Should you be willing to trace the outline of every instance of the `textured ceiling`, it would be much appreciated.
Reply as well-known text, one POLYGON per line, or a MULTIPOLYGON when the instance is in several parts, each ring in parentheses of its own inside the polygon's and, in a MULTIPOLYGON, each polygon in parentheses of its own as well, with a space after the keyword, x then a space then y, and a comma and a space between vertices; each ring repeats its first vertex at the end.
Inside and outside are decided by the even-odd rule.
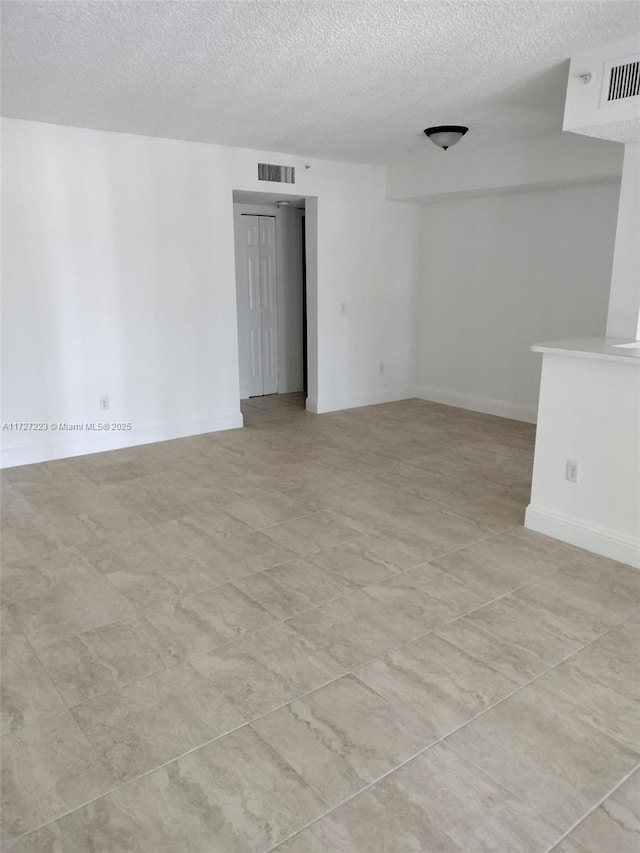
POLYGON ((361 162, 385 162, 429 144, 420 131, 429 124, 467 123, 473 131, 459 145, 479 147, 557 133, 561 128, 569 56, 574 52, 621 40, 639 29, 640 3, 614 0, 559 2, 551 0, 384 2, 222 2, 205 0, 155 1, 9 0, 3 3, 3 113, 9 116, 77 126, 202 141, 361 162))

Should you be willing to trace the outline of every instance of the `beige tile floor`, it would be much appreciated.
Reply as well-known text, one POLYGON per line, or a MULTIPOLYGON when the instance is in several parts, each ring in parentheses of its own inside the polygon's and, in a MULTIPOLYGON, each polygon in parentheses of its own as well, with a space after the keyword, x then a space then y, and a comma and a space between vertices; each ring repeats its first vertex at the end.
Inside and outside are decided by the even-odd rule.
POLYGON ((640 573, 523 529, 532 459, 533 427, 413 400, 318 416, 305 414, 299 395, 255 399, 243 405, 247 429, 3 471, 2 674, 2 848, 17 853, 445 853, 629 853, 640 850, 640 573))

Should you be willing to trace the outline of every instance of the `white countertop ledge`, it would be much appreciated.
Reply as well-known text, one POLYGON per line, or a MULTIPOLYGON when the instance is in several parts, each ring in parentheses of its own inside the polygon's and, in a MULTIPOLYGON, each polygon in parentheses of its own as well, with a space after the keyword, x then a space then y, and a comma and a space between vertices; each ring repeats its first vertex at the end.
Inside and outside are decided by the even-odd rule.
POLYGON ((613 361, 620 363, 640 365, 640 348, 634 348, 620 347, 615 345, 632 343, 631 339, 617 338, 591 337, 593 338, 580 338, 538 343, 531 346, 532 351, 566 356, 613 361))

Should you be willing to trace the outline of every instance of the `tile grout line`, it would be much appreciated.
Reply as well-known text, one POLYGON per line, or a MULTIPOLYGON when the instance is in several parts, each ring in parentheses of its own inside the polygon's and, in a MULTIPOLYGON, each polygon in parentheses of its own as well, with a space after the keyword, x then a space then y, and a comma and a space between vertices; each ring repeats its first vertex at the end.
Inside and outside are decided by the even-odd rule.
MULTIPOLYGON (((638 612, 624 618, 620 623, 613 625, 600 635, 581 648, 576 650, 527 682, 523 683, 515 690, 469 720, 457 727, 440 740, 445 740, 465 726, 494 708, 540 679, 544 677, 576 655, 581 653, 611 632, 617 629, 631 619, 637 618, 638 612)), ((613 736, 602 731, 597 727, 590 723, 585 722, 584 725, 603 734, 609 739, 625 749, 635 754, 640 758, 640 752, 622 744, 613 736)), ((486 770, 481 770, 497 784, 515 794, 505 785, 497 780, 486 770)), ((474 766, 473 762, 469 762, 474 766)))
MULTIPOLYGON (((108 581, 115 591, 124 596, 132 605, 136 611, 136 615, 140 616, 144 618, 143 610, 152 610, 159 609, 169 604, 179 601, 184 598, 200 594, 211 591, 225 584, 230 584, 235 586, 236 581, 255 576, 271 569, 279 568, 300 560, 305 560, 309 562, 313 562, 313 557, 318 554, 326 552, 343 545, 352 543, 353 539, 349 539, 325 549, 321 549, 310 554, 306 555, 301 555, 297 554, 281 563, 278 563, 273 566, 268 566, 264 568, 260 568, 247 574, 237 578, 229 578, 211 585, 193 591, 184 595, 180 595, 175 598, 171 598, 153 605, 138 606, 133 602, 111 581, 110 576, 111 572, 105 572, 96 564, 91 559, 87 558, 80 552, 83 557, 104 579, 108 581)), ((447 552, 425 560, 421 560, 407 569, 398 569, 398 571, 380 580, 381 584, 393 578, 418 568, 424 566, 437 559, 442 559, 456 552, 472 545, 481 540, 475 540, 474 543, 458 547, 451 552, 447 552)), ((315 605, 297 613, 283 618, 275 617, 279 622, 284 622, 297 616, 323 606, 323 605, 351 595, 369 584, 356 585, 357 588, 353 590, 335 598, 330 601, 315 605)), ((279 525, 288 522, 279 522, 269 527, 258 530, 251 530, 237 536, 227 537, 220 537, 214 542, 240 539, 251 534, 259 533, 279 525)), ((124 621, 128 618, 135 618, 135 615, 121 619, 117 619, 99 626, 94 629, 87 629, 87 631, 82 631, 68 637, 61 638, 61 640, 69 640, 82 634, 86 633, 90 630, 94 630, 124 621)), ((357 531, 354 539, 369 535, 377 535, 357 531)), ((25 634, 25 637, 34 650, 36 657, 40 660, 36 647, 31 642, 25 634)), ((332 510, 325 509, 298 518, 305 518, 320 512, 333 512, 332 510)), ((21 598, 14 601, 8 601, 4 603, 7 607, 14 603, 18 603, 23 599, 21 598)), ((78 545, 70 545, 64 547, 78 549, 78 545)), ((312 564, 319 569, 324 568, 314 563, 312 564)), ((24 632, 20 625, 17 626, 24 635, 24 632)), ((254 600, 248 593, 243 593, 254 600)), ((52 644, 46 643, 43 648, 52 644)), ((332 573, 332 570, 326 570, 328 573, 332 573)), ((252 630, 245 633, 255 633, 252 630)), ((30 596, 25 596, 24 599, 30 598, 30 596)), ((188 553, 191 549, 186 549, 188 553)), ((264 608, 258 601, 257 603, 264 608)), ((488 600, 487 604, 492 602, 488 600)), ((216 647, 212 647, 211 651, 216 647)), ((510 592, 516 590, 510 590, 510 592)))
MULTIPOLYGON (((305 514, 285 521, 273 523, 260 528, 251 528, 251 526, 242 521, 249 529, 239 534, 228 536, 221 536, 213 540, 214 542, 238 539, 253 534, 269 530, 282 524, 284 524, 314 515, 325 513, 329 513, 333 515, 340 509, 329 505, 321 509, 317 509, 305 514)), ((477 539, 463 545, 457 546, 453 549, 426 559, 421 559, 413 568, 426 563, 431 562, 437 559, 442 559, 458 551, 476 544, 481 541, 485 541, 490 538, 502 536, 512 528, 508 527, 497 531, 492 531, 482 535, 477 539)), ((263 495, 256 498, 251 498, 234 502, 235 503, 244 503, 269 497, 275 494, 279 494, 286 495, 288 490, 278 490, 270 491, 268 495, 263 495)), ((92 566, 109 581, 109 573, 105 572, 91 560, 85 557, 92 566)), ((422 498, 429 503, 434 503, 441 511, 445 511, 446 505, 444 505, 434 499, 422 498)), ((81 542, 74 544, 69 544, 63 547, 73 548, 92 543, 81 542)), ((355 538, 366 535, 373 535, 365 531, 359 531, 353 528, 356 532, 355 538)), ((150 526, 154 529, 159 525, 142 519, 145 523, 145 526, 150 526)), ((314 555, 298 555, 297 559, 306 559, 314 555)), ((225 506, 221 504, 220 506, 216 506, 217 510, 226 511, 225 506)), ((471 520, 462 518, 462 520, 472 524, 478 523, 471 520)), ((175 599, 168 599, 166 603, 177 600, 185 596, 179 596, 175 599)), ((402 494, 396 488, 390 487, 392 491, 402 494)), ((133 606, 138 610, 143 609, 134 604, 133 606)), ((170 519, 173 520, 179 520, 186 516, 181 516, 176 519, 170 519)), ((317 553, 328 549, 320 549, 317 553)), ((120 592, 119 588, 115 587, 116 591, 120 592)), ((77 513, 71 515, 76 518, 77 513)), ((125 506, 120 508, 126 511, 125 506)), ((120 485, 117 483, 115 484, 107 484, 110 485, 120 485)), ((347 541, 348 542, 352 541, 350 537, 347 541)), ((211 589, 215 587, 207 587, 207 589, 211 589)), ((132 535, 132 540, 136 538, 132 535)), ((226 506, 230 506, 232 504, 227 504, 226 506)), ((98 484, 97 488, 101 488, 98 484)), ((409 569, 401 571, 409 571, 409 569)), ((218 586, 221 584, 217 584, 214 586, 218 586)), ((187 551, 192 550, 187 548, 187 551)), ((235 518, 235 516, 230 517, 235 518)))
MULTIPOLYGON (((44 671, 45 675, 61 701, 64 707, 57 711, 52 712, 34 721, 28 725, 34 725, 52 717, 59 713, 70 710, 68 704, 64 697, 54 682, 50 675, 47 667, 38 654, 37 648, 23 630, 9 609, 10 613, 21 634, 26 641, 36 661, 44 671)), ((15 732, 20 731, 28 726, 22 726, 14 729, 10 729, 0 737, 4 737, 7 734, 11 734, 15 732)), ((4 606, 8 606, 5 602, 4 606)))
MULTIPOLYGON (((76 707, 113 692, 114 693, 121 690, 130 684, 134 684, 140 681, 144 681, 146 679, 158 674, 158 673, 168 671, 174 668, 187 663, 202 656, 219 650, 230 645, 234 642, 239 640, 245 637, 254 636, 254 637, 264 631, 275 628, 278 625, 286 625, 298 633, 295 627, 289 626, 289 621, 304 613, 308 613, 313 610, 317 609, 325 604, 329 604, 336 601, 341 600, 355 594, 355 593, 363 591, 363 587, 359 587, 351 592, 350 592, 322 604, 314 606, 302 612, 280 620, 278 617, 274 617, 277 621, 276 625, 272 625, 257 629, 248 631, 236 637, 230 639, 219 645, 206 650, 190 657, 186 657, 183 659, 178 661, 170 666, 165 666, 158 670, 145 676, 141 679, 135 679, 131 682, 128 682, 126 685, 120 686, 115 685, 112 689, 107 690, 84 702, 76 703, 69 705, 65 698, 62 695, 51 678, 49 676, 49 679, 60 698, 64 706, 65 707, 46 715, 34 721, 26 726, 22 726, 16 729, 12 729, 4 734, 11 734, 33 725, 35 725, 58 714, 64 713, 65 711, 70 712, 76 707)), ((437 632, 442 629, 469 615, 477 610, 479 610, 507 596, 524 588, 535 581, 527 581, 525 584, 508 591, 466 612, 456 616, 447 622, 441 624, 437 624, 429 628, 423 633, 408 640, 404 640, 397 645, 391 647, 381 654, 372 657, 367 659, 353 668, 346 670, 340 677, 344 677, 344 675, 351 673, 355 674, 355 671, 372 662, 404 647, 404 646, 422 639, 432 632, 441 639, 446 639, 441 637, 437 632)), ((561 660, 552 665, 541 659, 547 666, 543 673, 538 674, 541 675, 546 674, 554 668, 585 648, 592 643, 604 636, 611 630, 626 621, 628 617, 621 621, 622 622, 617 625, 612 626, 604 633, 595 638, 586 645, 576 650, 561 660)), ((413 571, 421 566, 425 566, 431 564, 428 560, 427 562, 421 563, 408 569, 399 572, 384 579, 381 583, 403 574, 413 571)), ((37 649, 25 634, 25 638, 29 644, 36 658, 41 665, 45 666, 38 653, 37 649)), ((273 710, 265 713, 271 713, 281 707, 285 706, 291 702, 296 700, 302 698, 315 690, 321 688, 314 688, 314 689, 298 697, 295 697, 277 708, 271 709, 273 710)), ((234 588, 238 589, 235 585, 233 581, 224 581, 223 584, 218 584, 214 587, 206 588, 208 589, 199 591, 202 592, 214 589, 224 584, 228 583, 234 586, 234 588)), ((138 618, 146 618, 142 612, 142 609, 137 609, 137 619, 138 618)), ((482 632, 495 639, 499 639, 493 635, 490 631, 486 631, 481 628, 482 632)), ((268 571, 265 569, 263 570, 259 570, 251 575, 248 575, 244 577, 250 577, 263 571, 268 571)), ((471 547, 469 546, 463 546, 450 553, 455 553, 459 550, 462 550, 466 547, 471 547)), ((441 570, 453 577, 456 575, 451 575, 445 568, 441 570)), ((559 567, 549 574, 552 575, 562 567, 559 567)), ((464 649, 461 649, 465 654, 471 654, 464 649)), ((296 559, 309 559, 306 557, 299 557, 296 559)), ((574 560, 571 560, 562 566, 567 565, 574 560)), ((305 640, 309 642, 303 635, 299 635, 305 640)), ((243 725, 254 721, 250 720, 243 724, 243 725)), ((495 669, 488 664, 487 664, 491 669, 495 669)), ((442 557, 435 557, 434 559, 439 559, 442 557)), ((171 601, 176 601, 180 599, 175 599, 171 601)), ((452 645, 456 646, 458 648, 454 642, 452 645)), ((289 562, 293 562, 296 560, 288 561, 289 562)), ((129 618, 136 618, 136 617, 126 617, 129 618)), ((126 621, 124 620, 115 620, 118 621, 126 621)), ((335 548, 339 546, 331 546, 335 548)), ((328 551, 332 549, 324 549, 328 551)), ((322 552, 314 552, 318 554, 322 552)), ((111 625, 115 623, 107 623, 111 625)), ((317 644, 313 643, 314 647, 317 644)), ((285 566, 286 564, 280 564, 285 566)), ((171 602, 165 602, 166 604, 171 602)), ((73 636, 79 636, 78 634, 73 636)), ((527 684, 532 682, 526 682, 527 684)), ((254 719, 260 719, 258 717, 254 719)), ((157 766, 163 766, 162 764, 157 766)), ((450 641, 444 640, 448 642, 450 641)))
MULTIPOLYGON (((416 753, 398 765, 371 782, 354 794, 346 798, 323 814, 313 820, 274 846, 262 852, 264 853, 273 853, 278 847, 329 815, 334 811, 354 799, 391 775, 435 746, 441 744, 458 731, 512 697, 516 694, 547 674, 569 658, 565 658, 564 660, 519 686, 515 690, 503 697, 474 716, 416 753)), ((517 796, 507 786, 497 780, 488 772, 479 768, 475 768, 490 778, 500 787, 508 791, 514 796, 517 796)), ((611 627, 607 632, 591 641, 584 647, 572 653, 569 657, 579 653, 592 644, 619 626, 617 625, 611 627)), ((636 771, 640 766, 640 762, 621 782, 617 783, 613 791, 636 771)), ((601 801, 578 820, 575 825, 577 825, 607 797, 603 797, 601 801)), ((557 845, 563 839, 557 839, 550 850, 557 845)), ((462 759, 472 766, 477 767, 474 763, 466 759, 462 759)), ((633 614, 628 619, 634 618, 633 614)))
MULTIPOLYGON (((51 713, 28 724, 11 730, 7 734, 13 732, 19 731, 32 725, 39 723, 43 720, 62 712, 66 710, 70 711, 71 709, 84 704, 98 698, 120 690, 130 685, 146 679, 161 672, 167 671, 205 655, 222 649, 243 638, 254 637, 259 634, 270 629, 274 629, 278 625, 286 625, 299 634, 296 628, 289 625, 289 621, 326 605, 345 599, 359 592, 363 592, 365 587, 371 584, 365 584, 353 590, 319 605, 315 605, 300 612, 284 618, 272 617, 277 620, 275 625, 268 625, 264 627, 253 630, 249 630, 218 645, 192 656, 186 657, 169 666, 165 666, 154 672, 147 675, 140 679, 136 679, 121 686, 115 685, 110 689, 106 690, 87 700, 69 705, 65 699, 60 693, 52 679, 48 677, 66 708, 51 713)), ((512 594, 524 588, 537 580, 535 579, 507 591, 486 602, 459 615, 457 615, 447 622, 437 623, 430 627, 423 633, 408 640, 404 640, 400 643, 391 647, 384 652, 367 659, 360 663, 353 669, 347 670, 346 674, 364 666, 411 643, 416 642, 431 633, 441 636, 437 632, 443 629, 461 619, 465 618, 471 614, 512 594)), ((430 561, 425 561, 409 568, 388 576, 380 581, 381 584, 422 567, 430 565, 433 560, 441 559, 452 554, 471 546, 463 546, 449 553, 435 557, 430 561)), ((131 618, 141 618, 147 620, 143 610, 149 610, 160 609, 165 606, 189 596, 181 596, 180 598, 168 600, 154 607, 136 608, 136 614, 130 617, 126 617, 121 620, 116 620, 98 628, 105 627, 123 622, 131 618)), ((234 580, 228 580, 211 587, 204 588, 188 595, 197 595, 211 591, 223 585, 230 584, 241 593, 245 595, 265 610, 265 612, 270 613, 266 608, 254 599, 247 593, 237 587, 234 580)), ((25 637, 39 663, 46 669, 45 665, 38 653, 38 648, 34 646, 18 625, 21 632, 25 637)), ((279 568, 293 562, 300 560, 305 560, 310 561, 313 556, 318 553, 324 553, 320 551, 306 557, 299 556, 282 564, 269 568, 279 568)), ((541 658, 540 660, 547 665, 546 672, 563 662, 568 658, 564 658, 555 664, 551 664, 541 658)), ((260 569, 255 572, 236 579, 235 580, 242 580, 256 575, 269 570, 267 569, 260 569)), ((499 640, 499 638, 494 636, 491 632, 483 628, 479 628, 482 632, 495 639, 499 640)), ((456 577, 446 569, 440 567, 436 567, 451 577, 456 577)), ((88 632, 81 632, 68 638, 63 638, 63 640, 70 640, 88 632)), ((549 573, 548 577, 554 574, 567 563, 549 573)), ((583 650, 587 646, 582 647, 569 655, 568 657, 577 652, 583 650)), ((601 634, 587 645, 605 635, 601 634)), ((608 628, 605 634, 617 626, 617 625, 608 628)), ((303 634, 299 635, 308 642, 310 642, 303 634)), ((467 654, 471 654, 464 649, 460 649, 467 654)), ((102 573, 108 581, 108 575, 102 573)), ((41 648, 46 648, 51 644, 47 644, 41 648)), ((491 669, 495 668, 487 664, 491 669)), ((370 534, 361 534, 365 536, 370 534)), ((335 548, 340 546, 331 546, 335 548)), ((327 551, 332 549, 323 549, 327 551)), ((89 629, 93 631, 98 629, 89 629)), ((313 643, 314 647, 317 644, 313 643)), ((457 644, 451 643, 455 646, 457 644)))
MULTIPOLYGON (((156 771, 193 753, 203 747, 210 745, 223 738, 238 731, 246 726, 250 726, 259 720, 286 707, 294 701, 298 701, 350 674, 357 678, 357 669, 377 658, 373 658, 355 668, 345 671, 324 683, 294 698, 289 700, 266 712, 250 719, 237 726, 174 757, 128 780, 105 791, 99 795, 27 831, 11 839, 6 843, 12 843, 33 833, 47 826, 104 797, 110 796, 119 790, 150 775, 156 771)), ((362 794, 433 747, 444 742, 452 735, 470 723, 482 716, 547 674, 565 661, 584 650, 620 625, 638 615, 632 614, 617 625, 611 627, 604 633, 553 666, 517 687, 510 693, 506 695, 433 742, 365 786, 326 811, 290 835, 280 841, 274 846, 259 853, 273 853, 278 847, 329 815, 334 811, 362 794)), ((313 787, 307 783, 293 767, 276 750, 276 753, 306 785, 315 791, 313 787)), ((435 631, 430 630, 419 637, 401 644, 390 651, 396 650, 409 643, 414 642, 435 631)), ((488 776, 498 785, 513 794, 511 790, 497 780, 487 771, 480 771, 488 776)), ((579 824, 587 815, 598 806, 594 806, 574 824, 579 824)), ((635 771, 636 767, 612 790, 614 790, 635 771)), ((55 713, 69 713, 68 709, 55 713)), ((475 767, 474 762, 464 760, 475 767)), ((76 725, 84 732, 76 720, 76 725)), ((553 843, 557 845, 562 838, 553 843)), ((268 630, 268 628, 264 628, 259 631, 268 630)))
MULTIPOLYGON (((249 725, 287 706, 293 702, 298 701, 330 684, 343 678, 347 675, 351 674, 357 677, 357 670, 366 665, 379 658, 398 650, 411 643, 416 642, 432 633, 436 633, 434 629, 430 628, 423 634, 410 640, 406 640, 384 652, 383 655, 380 655, 369 658, 355 667, 347 669, 328 681, 300 695, 288 700, 264 713, 245 721, 237 726, 195 747, 183 753, 176 755, 164 762, 125 782, 118 784, 114 787, 106 790, 106 791, 90 800, 75 807, 51 820, 32 829, 20 836, 16 836, 16 838, 21 838, 46 826, 54 822, 95 801, 111 794, 123 787, 141 778, 148 776, 156 770, 169 764, 197 750, 202 747, 206 746, 242 728, 247 725, 249 725)), ((178 662, 170 667, 166 667, 158 672, 164 672, 172 669, 185 663, 189 663, 190 661, 219 650, 229 646, 234 642, 244 637, 253 636, 253 637, 277 626, 267 626, 247 633, 237 638, 234 638, 212 649, 206 651, 187 659, 178 662)), ((46 719, 58 715, 58 714, 71 713, 73 708, 85 703, 77 703, 77 705, 67 706, 65 700, 63 699, 66 707, 49 715, 45 718, 35 721, 27 726, 21 727, 18 731, 40 723, 42 719, 46 719)), ((158 674, 157 672, 148 675, 141 679, 137 679, 136 681, 130 683, 137 683, 158 674)), ((73 719, 85 738, 87 737, 82 728, 75 718, 76 717, 72 714, 73 719)), ((427 749, 439 742, 453 732, 449 732, 447 735, 433 742, 428 747, 424 748, 427 749)), ((111 692, 116 692, 117 688, 112 691, 104 691, 106 692, 98 695, 100 696, 108 695, 111 692)), ((408 762, 426 750, 422 750, 407 760, 408 762)), ((287 624, 287 620, 279 620, 279 624, 283 625, 287 624)), ((394 768, 379 779, 381 779, 393 771, 393 769, 397 769, 402 765, 398 765, 398 768, 394 768)), ((375 780, 363 789, 364 790, 379 780, 375 780)), ((502 699, 509 698, 508 697, 514 694, 512 693, 502 699)), ((310 642, 303 637, 303 635, 300 635, 305 641, 310 642)), ((470 722, 472 720, 469 720, 461 725, 466 725, 466 722, 470 722)), ((93 745, 88 741, 92 749, 93 751, 93 745)), ((518 688, 512 692, 517 692, 518 688)), ((294 627, 290 630, 296 630, 294 627)), ((490 710, 490 708, 486 708, 485 710, 490 710)), ((99 698, 98 696, 91 698, 99 698)), ((297 773, 293 767, 292 769, 297 773)), ((525 684, 520 686, 526 686, 525 684)), ((86 701, 92 701, 91 699, 86 701)), ((494 704, 500 704, 498 702, 494 704)), ((10 839, 13 841, 16 839, 10 839)), ((456 621, 455 619, 451 621, 456 621)), ((361 793, 362 791, 357 792, 361 793)), ((458 730, 456 729, 452 731, 458 730)), ((347 799, 353 798, 351 797, 347 799)))
POLYGON ((579 826, 622 786, 640 769, 640 761, 636 766, 623 777, 620 781, 615 784, 611 790, 607 793, 581 817, 558 839, 543 853, 552 853, 563 841, 567 839, 574 830, 579 826))
MULTIPOLYGON (((320 549, 308 555, 298 554, 291 549, 295 556, 287 559, 284 563, 259 569, 240 578, 228 579, 183 595, 178 596, 151 606, 146 605, 141 607, 136 604, 112 582, 110 576, 114 572, 105 572, 94 562, 79 551, 79 547, 90 543, 81 542, 75 545, 68 545, 63 547, 71 548, 75 548, 91 566, 103 576, 110 584, 116 592, 125 597, 128 602, 139 612, 145 609, 152 609, 163 606, 182 599, 191 595, 195 595, 212 590, 226 583, 233 583, 238 580, 266 571, 270 568, 275 568, 288 563, 303 559, 308 560, 316 554, 330 549, 320 549)), ((250 525, 245 525, 250 529, 234 536, 221 536, 212 540, 213 544, 220 542, 236 540, 254 534, 261 533, 268 536, 268 531, 283 524, 288 523, 324 513, 329 513, 334 514, 332 510, 325 508, 325 509, 313 511, 286 521, 274 523, 261 528, 251 528, 250 525)), ((191 553, 203 546, 197 546, 197 548, 185 548, 181 550, 187 553, 191 553)), ((364 534, 354 529, 354 539, 358 538, 364 534)), ((352 538, 344 539, 344 544, 351 542, 352 538)), ((179 521, 188 516, 182 516, 172 521, 179 521)), ((274 492, 270 495, 277 494, 286 494, 283 492, 274 492)), ((151 526, 155 529, 158 525, 152 524, 151 526)), ((215 507, 224 511, 224 507, 215 507)), ((272 540, 276 545, 279 544, 276 540, 272 540)), ((230 517, 235 519, 235 515, 230 517)), ((117 622, 122 620, 113 620, 117 622)), ((256 499, 248 499, 249 501, 256 499)))
MULTIPOLYGON (((249 719, 236 726, 165 761, 121 783, 117 783, 100 794, 35 827, 8 840, 3 846, 24 838, 103 798, 111 796, 120 790, 183 758, 232 734, 268 715, 284 708, 292 702, 297 701, 339 680, 349 673, 343 672, 324 683, 302 694, 294 699, 289 700, 266 712, 249 719)), ((93 750, 93 746, 88 739, 79 723, 73 719, 93 750)), ((70 713, 70 709, 64 709, 48 716, 49 718, 58 714, 70 713)), ((280 758, 290 767, 289 763, 277 753, 280 758)), ((300 776, 295 769, 291 768, 296 775, 300 776)), ((110 772, 109 768, 105 765, 106 769, 110 772)))
MULTIPOLYGON (((49 714, 24 726, 11 730, 16 732, 28 727, 39 723, 43 720, 66 711, 72 711, 72 709, 91 702, 95 699, 105 696, 111 693, 116 693, 133 684, 139 683, 160 673, 169 671, 182 665, 192 663, 190 662, 206 655, 218 652, 230 646, 234 643, 244 639, 254 638, 264 632, 275 629, 279 626, 286 626, 292 630, 306 642, 310 643, 320 651, 331 657, 328 653, 323 651, 317 644, 298 632, 297 629, 289 624, 290 620, 297 618, 321 607, 327 604, 331 604, 349 597, 359 592, 363 592, 363 587, 359 587, 352 591, 323 603, 309 608, 305 610, 282 619, 274 616, 276 623, 252 630, 249 630, 237 636, 226 640, 222 643, 204 651, 184 658, 169 666, 165 666, 140 678, 135 679, 121 686, 117 685, 94 696, 89 699, 69 705, 57 689, 51 678, 54 687, 60 696, 66 708, 64 708, 49 714)), ((476 610, 493 603, 510 594, 524 587, 519 587, 514 590, 510 590, 474 609, 455 617, 447 622, 436 624, 430 627, 424 632, 415 637, 402 641, 398 644, 392 646, 382 653, 366 659, 354 667, 346 669, 338 678, 341 678, 348 674, 352 674, 356 675, 358 669, 360 669, 376 660, 401 649, 405 646, 418 641, 424 638, 430 634, 434 634, 444 641, 449 643, 457 648, 456 644, 440 636, 437 632, 472 613, 476 610)), ((304 693, 289 700, 271 711, 266 712, 264 716, 305 696, 327 685, 323 684, 318 687, 304 693)), ((382 583, 406 573, 414 570, 422 565, 429 565, 425 563, 397 573, 383 579, 382 583)), ((135 617, 127 617, 123 620, 118 620, 112 623, 108 623, 108 625, 118 624, 120 622, 126 621, 127 618, 140 618, 147 619, 141 609, 135 617)), ((223 584, 219 584, 215 587, 208 588, 199 592, 205 592, 210 591, 228 583, 238 589, 235 585, 235 581, 224 581, 223 584)), ((38 654, 37 648, 32 646, 35 656, 44 668, 44 663, 38 654)), ((260 571, 244 577, 253 577, 254 575, 268 570, 258 570, 260 571)), ((261 717, 256 717, 241 725, 251 723, 261 717)), ((255 601, 249 594, 240 590, 238 591, 255 601)), ((557 664, 552 665, 544 661, 548 668, 545 672, 557 664)), ((464 653, 473 657, 475 656, 463 649, 459 649, 464 653)), ((491 637, 493 637, 493 635, 481 628, 481 631, 491 637)), ((484 664, 495 671, 500 672, 489 664, 484 664)), ((74 636, 70 639, 81 636, 84 631, 74 636)), ((285 563, 273 568, 278 568, 289 563, 285 563)), ((340 662, 332 658, 337 663, 341 665, 340 662)), ((165 605, 158 605, 158 609, 165 605)), ((301 557, 297 559, 308 559, 301 557)), ((49 646, 43 646, 44 649, 49 646)), ((557 662, 562 663, 564 660, 557 662)), ((169 604, 169 601, 164 604, 169 604)), ((148 609, 155 609, 153 608, 145 608, 148 609)), ((26 638, 29 643, 30 641, 26 638)), ((576 650, 581 651, 582 649, 576 650)))

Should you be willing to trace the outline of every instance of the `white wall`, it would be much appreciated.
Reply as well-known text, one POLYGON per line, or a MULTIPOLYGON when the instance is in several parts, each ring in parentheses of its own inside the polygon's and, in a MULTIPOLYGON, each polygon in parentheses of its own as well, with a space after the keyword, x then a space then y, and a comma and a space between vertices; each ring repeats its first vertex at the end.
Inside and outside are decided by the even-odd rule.
POLYGON ((97 398, 106 394, 112 398, 108 421, 133 422, 131 434, 3 432, 3 465, 15 465, 240 425, 232 190, 273 190, 275 185, 257 182, 258 160, 296 165, 296 193, 314 198, 308 208, 311 230, 317 215, 317 245, 309 246, 310 346, 317 338, 317 374, 310 377, 310 404, 319 411, 403 397, 413 385, 414 355, 411 331, 416 284, 417 208, 385 202, 385 176, 383 168, 314 160, 233 148, 5 119, 3 123, 3 422, 103 422, 97 398), (378 373, 378 363, 385 360, 385 373, 378 373))
POLYGON ((529 350, 531 343, 553 339, 604 334, 612 263, 619 185, 613 183, 559 188, 460 199, 430 204, 424 210, 422 229, 423 264, 417 385, 419 397, 534 422, 539 392, 540 358, 529 350))
MULTIPOLYGON (((97 398, 105 393, 112 398, 108 421, 133 422, 131 434, 3 432, 3 465, 20 464, 240 425, 232 190, 274 191, 276 185, 257 182, 258 160, 296 165, 295 193, 307 197, 308 332, 310 354, 317 346, 317 361, 309 373, 308 406, 318 412, 412 396, 417 386, 425 396, 517 417, 534 418, 540 363, 527 349, 533 341, 604 332, 618 189, 616 184, 576 186, 494 196, 466 197, 424 206, 386 201, 384 168, 315 160, 263 152, 5 119, 3 123, 3 422, 103 422, 97 398)), ((613 168, 620 147, 603 142, 589 180, 613 168)), ((588 179, 587 157, 581 158, 581 174, 588 179)), ((449 173, 450 189, 462 187, 449 173)), ((530 164, 521 173, 534 177, 530 164)))
POLYGON ((624 145, 625 151, 618 212, 616 237, 607 325, 607 337, 624 337, 633 340, 640 340, 640 142, 629 142, 624 145))
POLYGON ((444 152, 425 138, 425 149, 418 155, 403 158, 389 166, 387 174, 387 195, 389 199, 424 200, 457 194, 482 194, 510 191, 538 186, 556 186, 562 184, 591 182, 619 178, 622 168, 623 146, 617 143, 584 137, 568 133, 560 133, 556 136, 520 144, 498 145, 492 148, 476 149, 473 143, 473 127, 470 132, 455 148, 444 152))
MULTIPOLYGON (((318 372, 318 412, 413 397, 415 361, 415 295, 418 285, 419 216, 412 205, 388 204, 381 209, 371 188, 362 185, 352 189, 346 187, 334 196, 318 199, 318 281, 332 282, 336 299, 319 302, 318 327, 320 339, 326 334, 327 345, 318 372), (334 246, 334 252, 321 252, 322 244, 334 246), (407 282, 411 282, 411 297, 407 299, 407 282)), ((307 211, 307 233, 312 233, 313 222, 307 211)))
POLYGON ((640 567, 640 364, 629 359, 601 360, 582 356, 544 353, 531 502, 526 514, 526 526, 608 557, 640 567), (578 483, 567 482, 565 474, 566 460, 579 461, 578 483))

